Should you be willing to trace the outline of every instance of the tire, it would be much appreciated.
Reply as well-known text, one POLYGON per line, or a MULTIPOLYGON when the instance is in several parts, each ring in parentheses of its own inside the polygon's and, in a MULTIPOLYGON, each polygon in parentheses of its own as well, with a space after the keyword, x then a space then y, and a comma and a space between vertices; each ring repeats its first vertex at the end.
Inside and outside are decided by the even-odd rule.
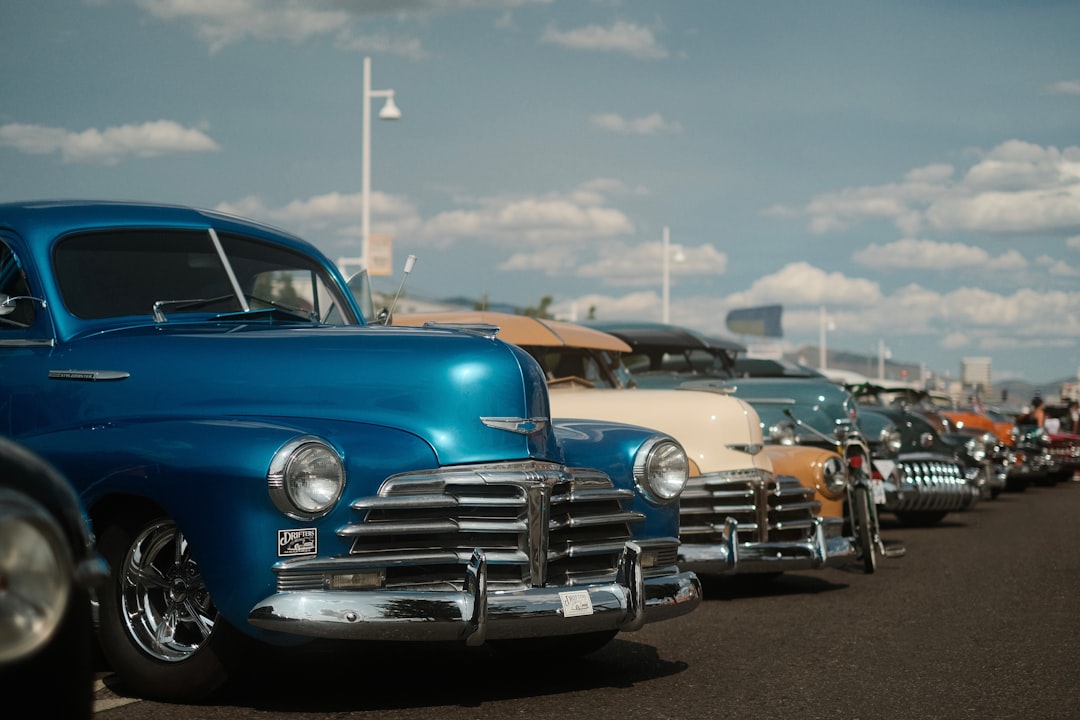
POLYGON ((870 495, 869 489, 864 487, 855 487, 853 493, 853 499, 854 533, 859 545, 860 557, 865 573, 870 574, 875 573, 877 561, 870 495))
POLYGON ((227 683, 231 667, 241 659, 245 639, 220 616, 209 595, 187 543, 171 519, 159 515, 140 522, 109 525, 99 535, 99 547, 111 569, 109 583, 100 592, 100 618, 99 637, 101 649, 112 669, 133 693, 144 698, 168 702, 197 702, 210 696, 227 683))
POLYGON ((904 525, 911 527, 930 527, 939 523, 949 513, 946 511, 906 511, 895 513, 899 521, 904 525))
POLYGON ((576 635, 489 641, 489 645, 496 653, 519 659, 535 658, 545 660, 552 659, 581 657, 597 651, 609 643, 617 635, 618 631, 612 630, 580 634, 576 635))

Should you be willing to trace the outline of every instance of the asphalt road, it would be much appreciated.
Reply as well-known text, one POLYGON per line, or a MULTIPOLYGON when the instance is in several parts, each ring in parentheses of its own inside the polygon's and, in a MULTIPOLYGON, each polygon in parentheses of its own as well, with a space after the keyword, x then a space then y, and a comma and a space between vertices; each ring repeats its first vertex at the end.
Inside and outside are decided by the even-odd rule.
POLYGON ((951 515, 933 529, 902 528, 885 517, 884 537, 905 544, 906 556, 881 560, 874 576, 852 568, 786 574, 764 585, 717 578, 705 579, 706 601, 692 614, 621 636, 597 653, 580 660, 524 664, 507 662, 484 651, 442 647, 380 648, 303 657, 271 655, 212 705, 168 705, 131 699, 108 674, 97 694, 97 716, 105 720, 142 719, 390 719, 527 718, 531 720, 583 718, 896 719, 911 718, 1080 719, 1080 482, 1067 482, 981 502, 972 512, 951 515))

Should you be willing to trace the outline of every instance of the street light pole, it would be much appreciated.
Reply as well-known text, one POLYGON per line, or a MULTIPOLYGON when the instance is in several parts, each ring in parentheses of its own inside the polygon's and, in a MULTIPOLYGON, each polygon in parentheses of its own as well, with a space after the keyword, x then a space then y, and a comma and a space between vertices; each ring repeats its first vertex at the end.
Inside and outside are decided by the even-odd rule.
POLYGON ((361 225, 363 266, 370 271, 371 260, 370 251, 370 207, 371 141, 371 100, 376 97, 384 97, 388 100, 378 115, 380 119, 389 120, 401 119, 401 113, 394 102, 394 90, 372 90, 371 85, 371 57, 365 57, 363 67, 362 157, 362 220, 361 225))
POLYGON ((662 240, 662 322, 666 324, 670 322, 670 255, 669 228, 664 225, 662 240))

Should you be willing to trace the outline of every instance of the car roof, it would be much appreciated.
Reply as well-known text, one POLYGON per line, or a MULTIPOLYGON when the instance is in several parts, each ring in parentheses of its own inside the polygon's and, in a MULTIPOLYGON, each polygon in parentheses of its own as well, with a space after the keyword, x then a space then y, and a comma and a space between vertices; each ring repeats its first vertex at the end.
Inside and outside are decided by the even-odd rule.
POLYGON ((633 321, 585 322, 590 327, 610 333, 627 341, 632 348, 657 347, 681 350, 688 348, 700 348, 714 353, 721 352, 729 354, 745 352, 746 347, 734 341, 704 334, 692 329, 669 324, 633 321))
POLYGON ((576 347, 625 353, 631 350, 629 345, 613 335, 575 323, 507 313, 480 311, 441 311, 424 313, 394 314, 393 325, 423 326, 427 323, 436 323, 460 325, 487 325, 499 328, 497 337, 513 344, 522 346, 576 347))

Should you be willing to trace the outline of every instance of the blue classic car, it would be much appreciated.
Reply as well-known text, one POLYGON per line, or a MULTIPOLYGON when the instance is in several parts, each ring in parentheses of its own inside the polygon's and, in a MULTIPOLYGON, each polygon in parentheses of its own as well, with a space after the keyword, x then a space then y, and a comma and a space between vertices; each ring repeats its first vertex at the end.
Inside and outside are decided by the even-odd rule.
POLYGON ((108 568, 94 547, 88 520, 77 495, 63 477, 40 457, 8 439, 0 438, 0 692, 10 707, 16 693, 33 696, 34 713, 41 716, 88 720, 92 715, 94 671, 90 592, 108 577, 108 568))
POLYGON ((544 374, 530 355, 506 342, 465 331, 369 326, 338 269, 312 245, 282 231, 219 213, 173 206, 92 202, 0 204, 0 429, 52 462, 79 492, 112 575, 100 592, 99 638, 106 660, 134 694, 165 700, 197 700, 219 689, 260 643, 291 647, 320 640, 446 640, 519 653, 553 646, 562 654, 589 652, 621 632, 687 613, 701 601, 698 578, 677 568, 680 494, 689 474, 685 450, 668 435, 630 424, 551 420, 544 374))

